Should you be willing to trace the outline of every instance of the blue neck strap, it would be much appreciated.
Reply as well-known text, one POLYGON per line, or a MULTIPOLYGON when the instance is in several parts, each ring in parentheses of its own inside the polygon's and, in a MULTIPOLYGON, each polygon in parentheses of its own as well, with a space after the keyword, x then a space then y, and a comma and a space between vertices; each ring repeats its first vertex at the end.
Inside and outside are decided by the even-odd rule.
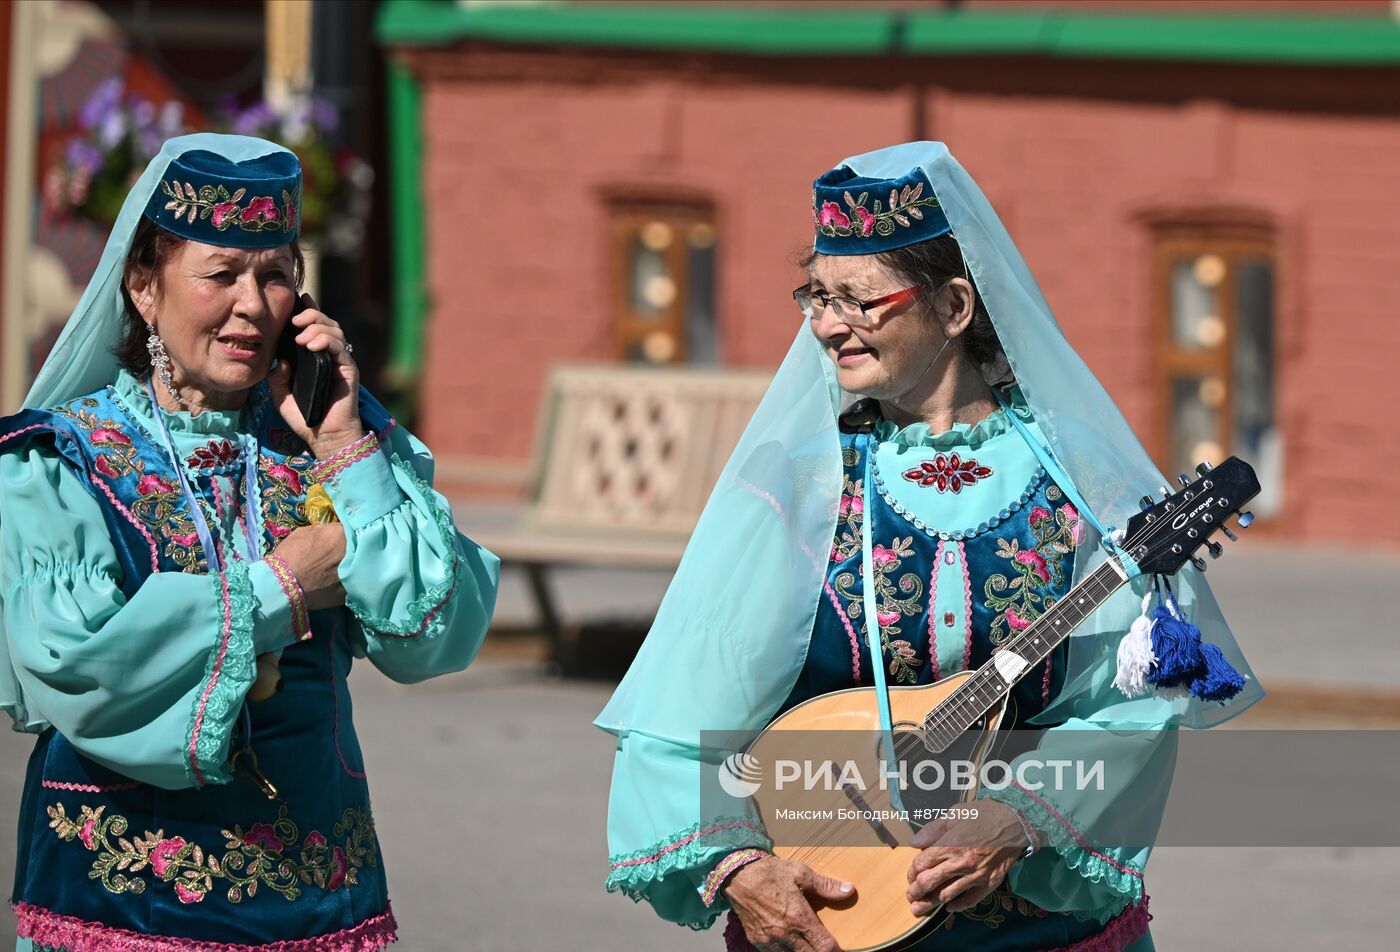
POLYGON ((872 461, 877 445, 872 433, 865 455, 865 470, 863 482, 864 514, 861 523, 863 594, 863 608, 868 646, 889 776, 888 787, 892 804, 898 811, 903 809, 897 770, 898 766, 894 740, 888 688, 885 677, 885 664, 878 610, 878 594, 873 566, 872 533, 871 526, 875 509, 872 499, 872 461))

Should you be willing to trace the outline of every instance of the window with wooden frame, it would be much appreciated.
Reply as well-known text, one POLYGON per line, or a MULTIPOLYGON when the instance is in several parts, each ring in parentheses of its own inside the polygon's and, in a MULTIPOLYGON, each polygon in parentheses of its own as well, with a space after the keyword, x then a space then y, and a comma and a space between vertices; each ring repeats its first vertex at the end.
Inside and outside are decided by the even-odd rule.
POLYGON ((1233 453, 1255 467, 1262 489, 1250 508, 1261 519, 1277 514, 1282 506, 1282 436, 1276 415, 1275 332, 1275 247, 1270 235, 1221 229, 1180 231, 1159 235, 1155 250, 1154 283, 1157 305, 1156 392, 1162 396, 1156 459, 1166 474, 1192 473, 1198 461, 1216 463, 1233 453))
POLYGON ((656 365, 717 362, 720 357, 715 318, 717 236, 712 211, 707 207, 657 203, 620 203, 610 206, 611 255, 611 320, 614 355, 617 359, 656 365))

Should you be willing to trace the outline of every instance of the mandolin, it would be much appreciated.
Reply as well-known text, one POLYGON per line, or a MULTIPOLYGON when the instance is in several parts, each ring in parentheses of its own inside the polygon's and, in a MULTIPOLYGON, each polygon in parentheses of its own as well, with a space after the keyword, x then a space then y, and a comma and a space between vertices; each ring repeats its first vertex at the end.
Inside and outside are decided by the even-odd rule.
MULTIPOLYGON (((988 662, 976 670, 960 672, 928 685, 889 688, 896 763, 932 755, 983 763, 1007 719, 1007 697, 1016 683, 1041 662, 1122 585, 1138 574, 1173 575, 1189 560, 1202 571, 1207 563, 1196 552, 1203 547, 1216 559, 1223 547, 1209 538, 1216 530, 1236 540, 1225 519, 1238 514, 1241 529, 1254 519, 1241 508, 1260 488, 1252 467, 1232 456, 1215 468, 1201 463, 1196 481, 1180 476, 1183 488, 1172 494, 1163 486, 1160 502, 1144 496, 1141 510, 1130 518, 1115 553, 1072 588, 1060 601, 996 650, 988 662)), ((891 791, 841 781, 832 765, 830 782, 813 790, 797 784, 764 786, 751 795, 769 832, 782 828, 772 852, 857 886, 852 899, 829 905, 815 899, 817 915, 845 952, 873 952, 907 947, 937 928, 948 913, 940 908, 930 916, 915 917, 906 899, 907 873, 918 849, 909 843, 926 818, 944 816, 976 795, 975 785, 934 795, 921 791, 893 803, 891 791), (839 836, 829 823, 790 821, 843 809, 859 817, 839 836)), ((859 687, 819 696, 792 708, 767 727, 740 756, 747 765, 789 762, 805 738, 822 737, 821 764, 857 764, 861 777, 877 777, 890 762, 879 738, 881 729, 875 687, 859 687)))

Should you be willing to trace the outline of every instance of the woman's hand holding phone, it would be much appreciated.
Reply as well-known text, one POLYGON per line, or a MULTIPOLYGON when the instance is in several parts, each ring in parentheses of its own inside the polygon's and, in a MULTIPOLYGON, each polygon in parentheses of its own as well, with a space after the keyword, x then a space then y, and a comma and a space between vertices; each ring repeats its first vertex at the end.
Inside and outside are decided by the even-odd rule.
POLYGON ((282 418, 307 444, 318 459, 323 459, 364 436, 364 430, 358 410, 359 369, 347 350, 344 332, 336 322, 317 309, 316 302, 309 294, 303 294, 283 334, 293 334, 296 345, 313 352, 326 351, 334 360, 324 418, 315 426, 308 426, 292 392, 292 365, 286 360, 280 360, 268 377, 272 399, 282 418))

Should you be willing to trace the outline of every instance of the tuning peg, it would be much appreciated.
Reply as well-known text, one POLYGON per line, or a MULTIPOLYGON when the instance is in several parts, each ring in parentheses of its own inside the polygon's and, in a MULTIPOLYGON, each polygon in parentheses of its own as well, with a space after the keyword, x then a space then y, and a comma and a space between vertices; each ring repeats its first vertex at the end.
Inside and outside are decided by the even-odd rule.
POLYGON ((1190 477, 1183 473, 1178 476, 1179 481, 1183 487, 1189 485, 1191 481, 1190 477))
POLYGON ((1238 541, 1238 537, 1228 526, 1222 525, 1221 528, 1224 534, 1232 541, 1238 541))
POLYGON ((1193 556, 1190 561, 1200 572, 1206 572, 1207 564, 1203 559, 1198 556, 1193 556))
POLYGON ((1212 559, 1218 559, 1223 552, 1223 548, 1218 542, 1210 541, 1206 543, 1206 547, 1212 559))
POLYGON ((1197 474, 1201 476, 1207 475, 1212 469, 1211 463, 1203 461, 1197 465, 1196 470, 1197 474))
POLYGON ((1171 495, 1171 491, 1166 485, 1162 485, 1158 487, 1158 492, 1165 497, 1171 495))
POLYGON ((1144 495, 1140 500, 1140 506, 1143 511, 1150 509, 1155 505, 1154 499, 1149 495, 1144 495))
POLYGON ((1242 511, 1239 515, 1239 524, 1242 528, 1246 528, 1251 525, 1255 518, 1252 512, 1246 511, 1242 511))

